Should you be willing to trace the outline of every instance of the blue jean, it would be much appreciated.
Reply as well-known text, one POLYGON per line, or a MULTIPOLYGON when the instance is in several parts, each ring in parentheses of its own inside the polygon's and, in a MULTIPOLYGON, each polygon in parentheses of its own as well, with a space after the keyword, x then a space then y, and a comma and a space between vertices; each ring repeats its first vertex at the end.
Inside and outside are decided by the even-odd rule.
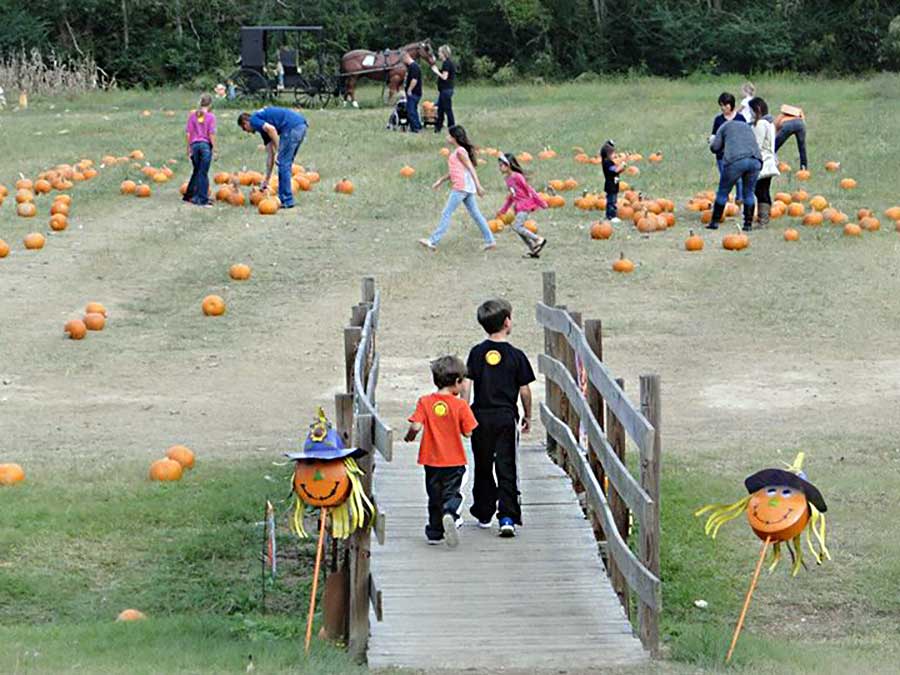
POLYGON ((277 158, 278 164, 278 195, 282 205, 288 207, 294 205, 292 185, 292 165, 298 151, 305 138, 308 127, 304 125, 300 125, 281 134, 277 158))
POLYGON ((729 164, 724 163, 715 202, 723 207, 726 203, 732 188, 736 185, 740 188, 739 195, 742 190, 744 198, 743 202, 745 210, 754 208, 755 202, 754 190, 762 165, 761 161, 752 157, 748 157, 729 164))
POLYGON ((612 193, 606 193, 607 203, 605 212, 607 220, 611 220, 617 217, 617 204, 618 192, 614 192, 612 193))
POLYGON ((199 205, 209 204, 209 183, 208 172, 210 168, 212 159, 212 146, 207 142, 196 142, 191 144, 191 159, 193 170, 183 199, 199 205))
POLYGON ((470 215, 478 226, 483 236, 485 244, 494 244, 495 240, 488 224, 478 208, 475 194, 456 190, 452 190, 450 194, 439 224, 430 237, 431 243, 436 246, 446 233, 450 226, 452 215, 462 202, 464 203, 470 215))
MULTIPOLYGON (((736 183, 736 201, 743 201, 743 188, 741 182, 736 183)), ((717 159, 717 165, 720 176, 720 184, 721 186, 721 181, 724 171, 725 164, 723 159, 717 159)), ((726 196, 726 202, 727 200, 727 195, 726 196)))
POLYGON ((421 97, 419 96, 407 95, 406 103, 408 120, 409 120, 409 130, 414 133, 420 131, 422 127, 418 111, 418 107, 421 97))
POLYGON ((445 116, 446 116, 448 128, 455 125, 455 119, 452 107, 453 88, 439 91, 437 106, 437 118, 435 126, 435 132, 439 131, 443 128, 445 116))
POLYGON ((798 118, 786 121, 781 128, 776 134, 775 145, 775 152, 777 153, 784 143, 792 136, 796 136, 800 160, 801 169, 808 168, 806 148, 806 125, 804 120, 798 118))

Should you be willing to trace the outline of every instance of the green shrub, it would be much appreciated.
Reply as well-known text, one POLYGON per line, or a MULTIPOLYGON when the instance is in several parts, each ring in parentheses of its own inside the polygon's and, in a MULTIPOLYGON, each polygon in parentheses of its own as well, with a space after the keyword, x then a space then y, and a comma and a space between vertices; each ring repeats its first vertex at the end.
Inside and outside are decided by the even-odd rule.
POLYGON ((488 56, 480 56, 473 59, 471 68, 474 75, 477 79, 488 79, 496 72, 497 67, 494 61, 488 56))
POLYGON ((519 77, 515 68, 514 64, 511 62, 497 69, 495 73, 491 76, 491 80, 494 84, 502 86, 513 84, 519 77))

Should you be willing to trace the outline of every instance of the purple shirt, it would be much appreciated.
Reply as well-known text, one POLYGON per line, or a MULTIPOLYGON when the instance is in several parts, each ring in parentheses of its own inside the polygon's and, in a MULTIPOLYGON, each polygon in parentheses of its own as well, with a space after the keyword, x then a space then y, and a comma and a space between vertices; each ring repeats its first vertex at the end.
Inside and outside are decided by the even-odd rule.
POLYGON ((185 130, 188 136, 188 140, 190 144, 197 142, 204 142, 211 143, 211 136, 216 134, 216 120, 215 115, 211 112, 204 112, 200 110, 195 110, 189 117, 185 130))

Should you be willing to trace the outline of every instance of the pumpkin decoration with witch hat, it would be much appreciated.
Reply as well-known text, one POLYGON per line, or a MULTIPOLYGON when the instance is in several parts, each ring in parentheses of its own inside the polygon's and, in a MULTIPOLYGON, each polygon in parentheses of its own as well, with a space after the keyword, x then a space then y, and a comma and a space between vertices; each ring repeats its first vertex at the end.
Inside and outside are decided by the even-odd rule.
POLYGON ((710 504, 695 511, 695 516, 708 515, 704 532, 714 540, 721 526, 745 513, 752 530, 763 542, 759 557, 725 662, 730 662, 769 545, 774 544, 769 572, 774 571, 780 561, 782 543, 788 549, 793 561, 791 575, 796 576, 805 564, 803 555, 802 536, 805 529, 807 546, 817 564, 832 559, 825 543, 826 527, 825 514, 827 506, 821 493, 808 479, 802 468, 805 455, 801 451, 786 469, 774 468, 764 469, 747 477, 744 482, 749 495, 731 504, 710 504))

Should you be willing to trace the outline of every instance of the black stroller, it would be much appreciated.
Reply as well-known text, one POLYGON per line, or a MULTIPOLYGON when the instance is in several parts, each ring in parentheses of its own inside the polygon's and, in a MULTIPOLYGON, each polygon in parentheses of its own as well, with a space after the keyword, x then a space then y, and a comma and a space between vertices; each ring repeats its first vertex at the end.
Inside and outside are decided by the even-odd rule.
POLYGON ((409 122, 407 110, 407 100, 405 96, 401 96, 398 100, 390 115, 386 128, 393 131, 397 130, 404 131, 408 131, 409 126, 409 122))

